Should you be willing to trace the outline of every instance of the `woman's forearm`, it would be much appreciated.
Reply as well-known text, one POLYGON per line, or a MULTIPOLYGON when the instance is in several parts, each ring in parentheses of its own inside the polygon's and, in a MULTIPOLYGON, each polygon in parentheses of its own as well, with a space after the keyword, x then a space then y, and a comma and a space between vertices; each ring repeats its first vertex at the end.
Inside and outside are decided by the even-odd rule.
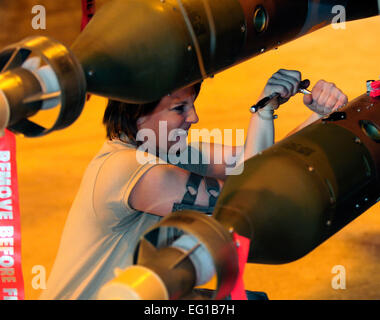
POLYGON ((251 118, 248 129, 246 139, 242 153, 239 158, 239 163, 243 162, 254 156, 260 152, 266 149, 274 144, 274 131, 273 110, 263 110, 258 113, 252 115, 251 118))

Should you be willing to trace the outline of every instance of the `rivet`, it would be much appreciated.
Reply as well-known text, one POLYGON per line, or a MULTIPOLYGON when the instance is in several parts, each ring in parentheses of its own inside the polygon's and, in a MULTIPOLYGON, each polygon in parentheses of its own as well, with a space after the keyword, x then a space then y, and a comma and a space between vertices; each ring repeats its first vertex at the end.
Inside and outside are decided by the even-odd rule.
POLYGON ((263 48, 259 51, 262 53, 266 52, 265 51, 265 48, 263 48))
POLYGON ((93 70, 89 70, 88 73, 89 76, 93 76, 94 75, 94 71, 93 70))
POLYGON ((360 206, 361 205, 357 204, 356 203, 355 208, 359 208, 360 206))
POLYGON ((314 167, 310 166, 309 166, 308 170, 311 172, 315 171, 314 170, 314 167))
POLYGON ((241 27, 241 32, 245 32, 246 31, 246 27, 247 26, 243 25, 241 27))
POLYGON ((192 51, 192 46, 190 45, 188 45, 187 49, 188 51, 192 51))
POLYGON ((361 144, 361 140, 357 137, 355 139, 355 143, 360 144, 361 144))
POLYGON ((332 222, 330 221, 332 220, 328 220, 326 223, 327 226, 330 226, 332 222))

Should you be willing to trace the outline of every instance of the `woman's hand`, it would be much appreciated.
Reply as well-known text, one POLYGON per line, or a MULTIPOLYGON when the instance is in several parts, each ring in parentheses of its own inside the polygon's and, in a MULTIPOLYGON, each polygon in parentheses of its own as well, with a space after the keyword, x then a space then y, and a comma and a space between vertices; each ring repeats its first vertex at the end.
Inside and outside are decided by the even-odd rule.
POLYGON ((304 104, 310 109, 321 116, 325 116, 331 113, 336 111, 348 103, 348 98, 334 83, 330 83, 323 80, 320 80, 314 87, 311 95, 304 95, 304 104))
POLYGON ((302 77, 301 72, 294 70, 289 70, 281 69, 275 73, 268 81, 260 98, 261 99, 269 96, 275 93, 279 93, 281 97, 277 99, 273 99, 263 110, 271 111, 275 110, 282 104, 286 102, 293 96, 297 94, 302 77))

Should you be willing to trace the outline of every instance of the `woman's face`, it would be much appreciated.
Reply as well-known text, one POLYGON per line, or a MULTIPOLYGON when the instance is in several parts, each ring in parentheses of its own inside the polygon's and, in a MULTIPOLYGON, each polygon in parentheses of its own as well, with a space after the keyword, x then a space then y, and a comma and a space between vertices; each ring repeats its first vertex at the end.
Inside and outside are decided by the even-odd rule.
POLYGON ((197 123, 199 119, 194 106, 194 102, 196 97, 196 93, 193 87, 188 87, 173 92, 173 93, 162 98, 160 102, 152 113, 139 119, 137 123, 138 130, 145 129, 153 130, 156 140, 155 139, 156 149, 165 152, 173 153, 179 150, 183 151, 187 145, 186 138, 191 125, 197 123))

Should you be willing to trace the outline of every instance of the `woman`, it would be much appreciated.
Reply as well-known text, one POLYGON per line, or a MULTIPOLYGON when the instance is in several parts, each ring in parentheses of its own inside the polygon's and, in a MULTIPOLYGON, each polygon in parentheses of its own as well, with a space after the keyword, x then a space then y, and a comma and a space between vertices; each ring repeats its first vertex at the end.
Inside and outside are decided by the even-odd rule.
MULTIPOLYGON (((274 143, 273 112, 297 92, 302 77, 299 71, 279 70, 268 82, 261 97, 277 92, 281 94, 281 102, 273 102, 257 113, 252 115, 244 146, 234 147, 213 144, 205 145, 199 151, 192 146, 187 147, 184 141, 190 127, 199 121, 193 104, 200 90, 200 84, 175 91, 157 102, 143 105, 134 105, 118 102, 110 101, 105 112, 104 121, 109 139, 89 165, 86 171, 66 223, 57 257, 45 291, 41 294, 41 299, 94 299, 101 286, 113 278, 115 268, 123 269, 132 264, 133 252, 140 237, 147 229, 158 222, 162 217, 182 208, 190 208, 205 212, 212 212, 213 206, 227 176, 227 165, 233 161, 226 156, 222 159, 215 159, 216 149, 221 148, 223 155, 239 155, 236 166, 274 143), (170 164, 168 154, 181 155, 185 150, 190 150, 189 156, 197 153, 206 158, 208 162, 170 164), (146 149, 150 150, 147 158, 146 149), (166 128, 162 133, 163 124, 166 128)), ((314 87, 311 95, 304 97, 304 104, 315 112, 308 120, 295 130, 300 129, 346 104, 348 98, 331 83, 321 80, 314 87)), ((165 235, 161 235, 160 241, 165 241, 165 235)))

